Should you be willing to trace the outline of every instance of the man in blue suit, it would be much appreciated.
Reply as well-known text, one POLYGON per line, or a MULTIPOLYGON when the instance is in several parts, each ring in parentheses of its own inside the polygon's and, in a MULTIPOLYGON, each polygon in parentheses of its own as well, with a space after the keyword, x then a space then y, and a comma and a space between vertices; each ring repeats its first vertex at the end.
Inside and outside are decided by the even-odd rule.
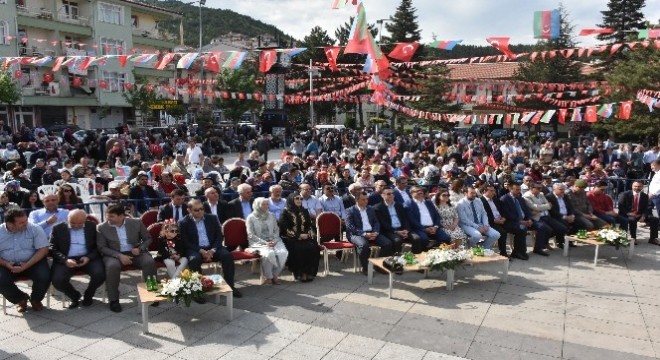
POLYGON ((400 177, 396 179, 396 186, 393 190, 394 198, 395 202, 399 203, 405 206, 407 206, 411 199, 410 195, 407 190, 408 178, 404 177, 400 177))
MULTIPOLYGON (((189 214, 179 221, 179 232, 183 235, 185 252, 191 270, 201 272, 201 266, 203 262, 218 262, 222 265, 223 276, 228 285, 232 288, 234 297, 242 297, 242 294, 234 287, 234 262, 231 254, 226 247, 222 246, 223 238, 219 220, 217 216, 205 213, 203 203, 197 199, 193 199, 188 202, 188 206, 189 214)), ((202 303, 206 301, 202 298, 195 298, 194 301, 202 303)))
POLYGON ((391 240, 380 234, 380 226, 375 212, 372 208, 368 206, 368 196, 366 192, 362 192, 357 196, 356 205, 347 210, 346 225, 349 241, 355 245, 358 252, 363 274, 367 275, 367 267, 370 254, 369 242, 374 242, 381 247, 380 256, 389 256, 393 254, 394 244, 391 240))
POLYGON ((521 187, 519 183, 511 183, 509 186, 509 193, 503 195, 500 199, 502 206, 502 216, 507 219, 504 224, 504 229, 509 233, 514 234, 514 246, 511 257, 523 260, 529 260, 527 253, 526 242, 527 231, 532 228, 534 224, 531 213, 527 207, 521 193, 521 187))
POLYGON ((417 186, 412 186, 411 193, 412 198, 407 207, 409 211, 409 219, 412 231, 418 234, 421 239, 424 249, 428 248, 430 240, 435 240, 436 246, 442 243, 449 244, 451 240, 448 234, 443 231, 441 227, 441 218, 432 202, 426 199, 424 188, 417 186))
POLYGON ((483 235, 485 238, 483 247, 487 249, 491 249, 493 244, 499 239, 500 233, 489 225, 487 214, 481 201, 477 197, 477 193, 473 186, 468 186, 465 197, 458 202, 456 206, 459 219, 459 226, 468 236, 468 242, 470 246, 475 246, 481 240, 483 235))

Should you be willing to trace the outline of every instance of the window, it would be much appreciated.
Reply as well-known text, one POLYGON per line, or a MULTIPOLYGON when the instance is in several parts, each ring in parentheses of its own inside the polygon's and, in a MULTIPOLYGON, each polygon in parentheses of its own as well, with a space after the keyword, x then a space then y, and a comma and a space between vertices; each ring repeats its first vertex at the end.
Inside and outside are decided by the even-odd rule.
POLYGON ((0 21, 0 45, 9 45, 9 42, 6 37, 9 35, 8 32, 8 26, 7 22, 3 20, 4 21, 0 21))
POLYGON ((123 40, 104 38, 102 36, 100 45, 101 47, 101 55, 123 55, 124 49, 124 42, 123 40))
POLYGON ((138 17, 136 15, 132 15, 131 18, 132 27, 133 29, 137 29, 139 26, 138 17))
POLYGON ((99 3, 99 21, 112 24, 123 25, 124 21, 123 20, 123 8, 122 6, 106 3, 99 3))
POLYGON ((80 44, 82 43, 81 39, 74 37, 69 36, 65 36, 65 39, 63 43, 63 47, 66 48, 74 49, 78 50, 82 50, 80 44))
POLYGON ((123 92, 124 90, 125 78, 125 74, 116 72, 102 71, 102 79, 106 81, 107 85, 105 91, 114 92, 123 92))
POLYGON ((64 0, 62 8, 67 16, 72 19, 78 19, 79 13, 79 7, 77 2, 72 2, 64 0))

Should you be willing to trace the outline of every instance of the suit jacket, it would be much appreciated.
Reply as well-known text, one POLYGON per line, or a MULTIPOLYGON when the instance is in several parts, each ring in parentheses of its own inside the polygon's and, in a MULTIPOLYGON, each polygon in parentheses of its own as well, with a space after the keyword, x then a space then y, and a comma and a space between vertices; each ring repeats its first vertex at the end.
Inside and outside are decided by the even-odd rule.
POLYGON ((355 198, 349 193, 342 195, 342 201, 345 209, 348 209, 356 204, 355 198))
MULTIPOLYGON (((71 242, 69 224, 64 222, 53 226, 50 239, 50 249, 51 255, 56 262, 63 264, 68 258, 71 242)), ((87 252, 87 257, 92 260, 98 257, 96 223, 87 220, 84 225, 84 230, 87 252)))
POLYGON ((463 198, 456 204, 457 214, 458 212, 459 223, 461 226, 465 226, 473 228, 478 228, 485 225, 489 225, 488 216, 483 206, 483 203, 475 198, 474 202, 473 202, 477 217, 480 222, 475 222, 471 204, 467 198, 463 198))
MULTIPOLYGON (((199 240, 199 235, 195 221, 191 214, 179 221, 179 229, 181 234, 185 234, 184 239, 184 246, 185 252, 188 256, 198 254, 200 249, 199 240)), ((215 249, 216 253, 222 245, 223 237, 219 220, 215 215, 209 214, 205 214, 203 220, 206 229, 206 233, 209 240, 210 249, 215 249)))
POLYGON ((381 194, 378 193, 374 191, 368 197, 368 205, 370 206, 374 206, 385 201, 383 199, 381 195, 381 194))
MULTIPOLYGON (((485 211, 488 218, 488 221, 491 226, 494 224, 494 215, 490 205, 487 199, 483 196, 480 197, 480 198, 485 211)), ((504 216, 502 214, 502 205, 499 199, 497 198, 493 198, 492 200, 497 210, 500 214, 500 216, 504 216)))
POLYGON ((511 194, 506 194, 500 198, 502 205, 502 216, 506 218, 506 222, 516 224, 524 220, 531 220, 532 216, 522 196, 517 200, 523 212, 524 216, 522 219, 519 217, 516 206, 514 202, 515 200, 511 194))
MULTIPOLYGON (((118 258, 121 253, 120 250, 120 243, 116 228, 110 225, 107 221, 97 226, 97 246, 100 252, 104 256, 108 256, 118 258)), ((125 224, 128 243, 135 247, 140 248, 143 252, 147 252, 152 241, 151 237, 144 224, 139 219, 125 218, 124 223, 125 224)))
MULTIPOLYGON (((215 204, 217 216, 218 217, 221 224, 222 224, 228 219, 227 215, 228 211, 228 203, 223 200, 220 199, 216 205, 215 204)), ((203 203, 205 213, 213 215, 211 207, 208 201, 207 201, 203 203)))
MULTIPOLYGON (((393 190, 394 198, 395 202, 402 204, 405 206, 408 205, 401 194, 402 191, 397 188, 394 188, 393 190)), ((410 198, 410 195, 406 189, 406 193, 410 198)))
MULTIPOLYGON (((416 231, 420 231, 424 230, 424 226, 421 225, 421 220, 420 211, 416 201, 412 200, 406 208, 408 209, 408 218, 410 223, 411 229, 416 231)), ((425 200, 424 202, 432 219, 433 225, 438 228, 441 228, 441 219, 439 214, 433 203, 429 200, 425 200)))
MULTIPOLYGON (((170 203, 160 207, 158 213, 157 218, 158 222, 162 222, 168 219, 173 219, 175 218, 174 213, 174 206, 170 203)), ((184 216, 180 216, 179 220, 180 220, 187 215, 188 215, 188 211, 185 203, 181 205, 182 215, 184 216)))
MULTIPOLYGON (((389 211, 388 207, 384 201, 374 206, 375 213, 380 224, 381 231, 384 233, 390 233, 394 231, 392 224, 392 220, 389 211)), ((399 203, 394 202, 395 211, 398 217, 401 224, 401 229, 410 229, 410 225, 407 213, 403 205, 399 203)))
MULTIPOLYGON (((627 216, 628 213, 633 211, 634 205, 634 195, 632 189, 624 192, 619 195, 618 204, 618 212, 623 216, 627 216)), ((651 214, 649 207, 649 198, 647 193, 641 192, 639 197, 638 208, 638 212, 640 215, 647 215, 647 216, 651 214)))
MULTIPOLYGON (((557 220, 563 221, 563 218, 560 212, 560 209, 558 199, 554 193, 547 194, 546 198, 552 206, 549 212, 551 217, 557 220)), ((572 202, 565 194, 563 198, 566 207, 567 213, 566 215, 575 215, 572 202)))
MULTIPOLYGON (((349 238, 352 236, 362 236, 364 235, 362 218, 359 210, 357 206, 353 206, 347 210, 346 227, 349 238)), ((370 224, 372 228, 372 232, 376 232, 380 233, 380 224, 377 219, 376 214, 373 208, 368 206, 366 211, 370 224)))
MULTIPOLYGON (((244 219, 241 201, 239 195, 239 197, 228 202, 227 204, 226 219, 233 218, 240 218, 244 219)), ((253 203, 254 199, 252 198, 249 200, 251 209, 253 209, 253 203)))
MULTIPOLYGON (((140 186, 134 186, 130 188, 128 198, 133 200, 152 199, 159 199, 159 196, 157 192, 153 187, 149 186, 145 186, 144 192, 140 186)), ((137 202, 136 205, 138 211, 143 212, 149 209, 149 207, 156 206, 159 204, 159 200, 148 200, 150 201, 137 202)))

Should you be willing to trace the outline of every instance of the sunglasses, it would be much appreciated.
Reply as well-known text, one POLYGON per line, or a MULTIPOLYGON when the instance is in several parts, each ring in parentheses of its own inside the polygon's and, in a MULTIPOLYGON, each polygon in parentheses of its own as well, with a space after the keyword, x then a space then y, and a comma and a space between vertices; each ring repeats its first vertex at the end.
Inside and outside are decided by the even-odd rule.
POLYGON ((294 197, 294 200, 302 200, 302 197, 294 197))

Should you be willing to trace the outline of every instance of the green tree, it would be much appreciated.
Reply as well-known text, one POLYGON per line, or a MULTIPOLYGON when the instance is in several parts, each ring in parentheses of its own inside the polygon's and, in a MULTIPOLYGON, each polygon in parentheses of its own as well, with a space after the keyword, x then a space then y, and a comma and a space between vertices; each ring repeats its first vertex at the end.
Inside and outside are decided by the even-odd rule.
MULTIPOLYGON (((606 103, 631 100, 635 98, 638 90, 643 89, 660 91, 660 52, 650 49, 638 49, 634 51, 623 53, 624 61, 618 62, 606 77, 608 84, 620 88, 615 92, 605 98, 606 103)), ((606 120, 599 119, 598 123, 594 124, 594 130, 601 132, 606 132, 619 138, 639 141, 647 136, 651 138, 653 143, 657 143, 660 130, 658 124, 660 120, 660 112, 656 110, 649 112, 648 106, 638 102, 634 102, 630 120, 620 120, 615 117, 619 107, 615 107, 613 116, 606 120)))
POLYGON ((632 35, 637 35, 630 32, 646 27, 643 14, 641 10, 645 5, 645 0, 609 0, 607 5, 608 9, 601 12, 603 16, 603 23, 597 26, 604 28, 610 28, 615 31, 611 34, 603 34, 598 36, 598 40, 607 41, 613 43, 623 43, 632 35))
POLYGON ((121 94, 124 98, 132 107, 134 112, 135 118, 140 117, 145 120, 151 119, 153 111, 149 108, 149 104, 155 102, 160 98, 154 89, 147 86, 148 80, 142 76, 138 76, 134 74, 135 82, 131 88, 126 90, 121 94))
POLYGON ((390 16, 390 22, 385 24, 385 27, 390 34, 388 38, 389 42, 408 42, 419 41, 421 38, 421 31, 418 26, 417 17, 415 13, 418 10, 412 6, 412 0, 401 0, 401 2, 393 16, 390 16))
MULTIPOLYGON (((424 67, 418 73, 423 80, 419 83, 422 88, 420 101, 411 103, 407 106, 417 109, 421 111, 439 113, 449 113, 459 111, 461 106, 442 99, 443 95, 451 90, 452 84, 449 78, 449 69, 444 65, 424 67)), ((432 122, 441 128, 448 129, 455 125, 444 121, 432 122)), ((424 120, 424 125, 428 125, 428 120, 424 120)), ((405 117, 416 122, 417 120, 412 119, 405 117)))
MULTIPOLYGON (((243 93, 250 94, 254 93, 258 88, 256 81, 258 69, 258 60, 254 59, 252 61, 248 61, 237 70, 224 69, 218 75, 218 88, 222 91, 243 93)), ((253 112, 257 112, 261 107, 261 103, 255 100, 250 100, 232 99, 231 97, 227 99, 222 98, 218 100, 218 107, 223 110, 225 118, 238 122, 242 114, 248 111, 253 112)))
POLYGON ((311 29, 310 35, 305 36, 300 46, 308 48, 305 52, 300 54, 295 57, 296 62, 299 62, 304 64, 308 64, 310 59, 314 61, 326 61, 326 57, 322 47, 332 45, 335 41, 328 34, 328 33, 319 26, 316 26, 311 29))
POLYGON ((14 123, 13 118, 13 105, 17 103, 21 98, 22 93, 20 87, 17 83, 13 81, 11 74, 6 71, 2 71, 0 74, 0 103, 7 104, 8 106, 8 114, 7 125, 12 126, 14 123))

